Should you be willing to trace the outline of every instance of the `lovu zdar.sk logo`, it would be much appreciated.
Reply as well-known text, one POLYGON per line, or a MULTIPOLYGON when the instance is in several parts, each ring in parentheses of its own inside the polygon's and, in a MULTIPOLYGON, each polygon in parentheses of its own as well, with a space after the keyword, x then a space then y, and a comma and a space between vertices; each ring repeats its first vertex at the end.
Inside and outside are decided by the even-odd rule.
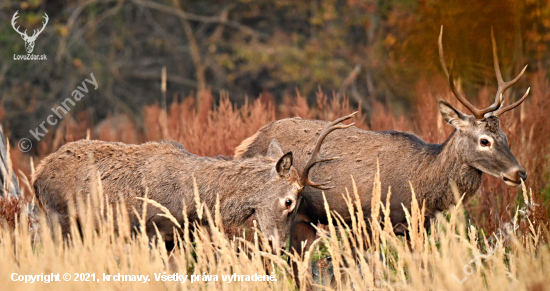
POLYGON ((11 24, 14 30, 19 34, 20 34, 23 39, 25 44, 25 48, 27 52, 27 55, 14 55, 14 60, 47 60, 46 55, 36 55, 32 54, 35 44, 36 39, 45 28, 47 24, 49 19, 48 15, 45 12, 43 17, 46 20, 42 22, 43 25, 41 29, 35 29, 32 36, 27 36, 27 29, 23 32, 19 31, 20 26, 16 26, 16 20, 19 16, 17 10, 12 18, 11 24))

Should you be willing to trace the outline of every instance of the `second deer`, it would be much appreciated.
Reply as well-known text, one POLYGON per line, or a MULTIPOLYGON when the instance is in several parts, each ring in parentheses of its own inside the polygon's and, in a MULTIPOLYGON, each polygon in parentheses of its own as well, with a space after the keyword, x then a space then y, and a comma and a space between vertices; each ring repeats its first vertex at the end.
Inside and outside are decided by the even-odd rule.
MULTIPOLYGON (((197 156, 190 153, 180 144, 173 142, 150 142, 140 145, 84 140, 70 143, 63 146, 56 152, 48 156, 41 162, 32 178, 35 194, 50 221, 59 221, 64 235, 70 232, 69 203, 75 203, 76 195, 86 200, 93 190, 94 173, 99 173, 103 191, 111 205, 122 199, 128 210, 134 208, 141 214, 143 203, 136 197, 144 197, 148 192, 148 197, 167 208, 180 225, 184 225, 184 214, 191 221, 206 222, 201 221, 194 194, 194 180, 197 186, 200 199, 212 214, 219 198, 221 219, 225 227, 241 226, 250 216, 254 215, 264 235, 274 243, 284 247, 289 232, 290 222, 297 199, 305 185, 318 186, 308 178, 309 168, 318 163, 329 159, 320 158, 319 151, 323 140, 331 131, 352 126, 338 124, 354 115, 350 114, 325 126, 308 161, 308 166, 300 176, 293 166, 293 152, 283 153, 277 141, 273 139, 266 150, 266 156, 231 160, 197 156)), ((150 238, 156 235, 155 224, 166 243, 174 240, 174 222, 160 215, 160 209, 147 206, 146 229, 150 238)), ((135 216, 131 221, 132 227, 140 225, 135 216)))

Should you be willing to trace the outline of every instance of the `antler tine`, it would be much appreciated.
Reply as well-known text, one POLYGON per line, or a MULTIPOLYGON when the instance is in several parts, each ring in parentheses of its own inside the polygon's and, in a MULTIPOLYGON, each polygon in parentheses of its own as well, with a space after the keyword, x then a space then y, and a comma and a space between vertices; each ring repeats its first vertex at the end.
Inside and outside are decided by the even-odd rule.
POLYGON ((12 26, 15 25, 15 22, 18 17, 19 19, 18 11, 16 11, 12 18, 12 21, 11 22, 12 26))
POLYGON ((320 156, 319 152, 323 141, 326 136, 331 132, 337 129, 342 129, 347 128, 355 124, 353 123, 346 125, 338 125, 338 123, 351 118, 357 113, 357 111, 353 113, 343 117, 337 119, 327 125, 321 133, 318 139, 313 152, 310 158, 307 162, 302 173, 301 179, 300 181, 303 186, 309 185, 320 189, 325 190, 333 188, 332 186, 324 186, 331 181, 319 182, 319 183, 309 180, 309 172, 312 167, 316 164, 320 162, 328 161, 333 160, 340 157, 330 157, 324 158, 320 156))
POLYGON ((45 19, 46 20, 41 23, 43 23, 43 27, 39 30, 34 30, 33 38, 34 36, 38 36, 45 28, 49 20, 49 18, 47 14, 45 13, 44 12, 45 16, 43 16, 45 19))
POLYGON ((495 41, 493 29, 491 27, 491 37, 493 53, 493 57, 495 73, 497 78, 498 86, 496 95, 495 100, 493 104, 487 108, 482 110, 483 116, 487 113, 494 111, 503 106, 504 100, 503 95, 507 89, 513 85, 521 78, 527 68, 527 64, 520 73, 512 81, 506 82, 503 80, 499 64, 497 48, 496 41, 495 41))
POLYGON ((495 110, 503 104, 503 95, 504 91, 501 91, 501 89, 505 83, 502 77, 499 64, 497 48, 496 43, 494 36, 494 32, 492 26, 491 29, 491 38, 492 44, 493 58, 495 74, 497 78, 497 82, 498 86, 496 95, 494 103, 486 109, 491 109, 487 112, 491 111, 495 110))
POLYGON ((45 16, 42 17, 45 18, 45 21, 41 22, 43 23, 43 26, 38 33, 39 34, 44 30, 49 20, 49 18, 47 14, 45 13, 44 12, 45 16))
POLYGON ((15 28, 16 23, 16 19, 19 18, 18 11, 16 11, 16 12, 12 18, 11 25, 12 23, 12 26, 17 33, 21 35, 25 34, 26 36, 26 29, 24 33, 20 32, 19 30, 20 26, 16 27, 15 28))
POLYGON ((504 84, 505 83, 502 77, 499 64, 497 46, 495 41, 493 28, 491 26, 491 37, 493 54, 493 58, 495 74, 497 78, 497 85, 498 83, 497 93, 495 97, 495 101, 493 105, 497 103, 499 107, 503 104, 503 99, 501 94, 505 92, 500 92, 500 89, 504 84))
POLYGON ((440 60, 441 65, 445 73, 448 80, 449 80, 449 73, 447 69, 446 64, 444 57, 444 54, 442 42, 443 28, 443 24, 440 29, 440 34, 438 40, 438 48, 440 60))
POLYGON ((530 91, 530 87, 529 87, 524 95, 519 100, 514 103, 502 108, 502 106, 497 110, 493 112, 493 115, 497 117, 506 112, 518 106, 525 100, 528 95, 530 91))
POLYGON ((478 119, 483 119, 484 113, 471 104, 457 89, 454 84, 452 73, 453 61, 452 61, 448 72, 447 70, 444 57, 442 41, 443 27, 442 25, 441 28, 438 42, 439 52, 440 61, 443 69, 446 74, 449 84, 453 93, 458 100, 478 119))

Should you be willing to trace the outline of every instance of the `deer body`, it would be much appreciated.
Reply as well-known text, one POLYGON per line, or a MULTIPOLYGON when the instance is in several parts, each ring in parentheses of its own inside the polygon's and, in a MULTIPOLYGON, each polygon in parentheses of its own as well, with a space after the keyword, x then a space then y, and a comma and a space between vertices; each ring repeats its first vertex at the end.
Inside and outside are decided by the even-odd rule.
MULTIPOLYGON (((271 141, 263 156, 246 159, 232 159, 201 157, 191 154, 180 144, 171 141, 153 142, 137 145, 99 141, 81 140, 65 145, 42 161, 32 177, 32 182, 35 193, 49 219, 59 221, 64 235, 70 231, 69 204, 74 202, 77 195, 85 200, 95 189, 98 173, 104 195, 108 198, 109 203, 113 204, 121 199, 130 212, 134 207, 141 215, 143 202, 135 197, 147 197, 166 207, 176 219, 180 225, 184 226, 184 214, 190 221, 206 222, 206 215, 200 218, 197 210, 194 189, 195 180, 201 202, 205 204, 211 214, 215 214, 216 200, 220 200, 220 216, 225 227, 241 226, 246 220, 254 214, 262 231, 267 238, 282 245, 287 240, 291 218, 298 197, 305 184, 312 184, 307 177, 308 171, 301 177, 292 165, 293 157, 291 152, 283 154, 276 140, 271 141)), ((173 240, 174 223, 158 214, 163 213, 156 207, 151 206, 147 208, 146 227, 149 236, 153 237, 156 233, 153 222, 157 227, 166 242, 173 240)), ((319 146, 327 134, 336 129, 348 126, 333 126, 342 120, 352 117, 350 115, 334 122, 325 128, 324 135, 318 141, 319 146)), ((313 154, 310 161, 312 165, 322 161, 317 158, 317 154, 313 154)), ((137 217, 132 216, 131 226, 140 226, 137 217)))
MULTIPOLYGON (((55 153, 43 160, 33 177, 33 184, 36 195, 49 218, 57 217, 62 227, 63 234, 69 232, 68 204, 74 195, 80 195, 84 198, 92 192, 94 173, 99 172, 103 189, 110 203, 115 203, 121 196, 129 212, 133 207, 141 214, 143 202, 134 198, 147 196, 169 209, 171 214, 183 225, 184 204, 189 221, 198 221, 194 191, 193 176, 196 181, 201 200, 213 216, 217 196, 220 201, 221 218, 226 227, 242 225, 257 210, 257 215, 272 216, 268 219, 259 218, 260 227, 268 234, 275 235, 276 228, 270 233, 268 229, 276 227, 275 223, 286 218, 283 212, 279 217, 275 213, 279 208, 273 196, 277 196, 278 191, 294 200, 301 189, 298 180, 299 176, 294 168, 289 169, 288 177, 280 178, 275 168, 275 161, 266 158, 239 160, 226 160, 217 158, 199 157, 189 153, 181 145, 171 142, 152 142, 141 145, 130 145, 97 141, 82 140, 64 145, 55 153)), ((154 222, 166 241, 173 240, 173 223, 157 214, 162 213, 155 207, 148 207, 146 221, 148 236, 155 235, 154 222)), ((139 226, 138 218, 133 216, 131 226, 139 226)), ((284 233, 278 235, 285 237, 284 233)))
MULTIPOLYGON (((371 207, 373 180, 379 162, 382 195, 381 200, 385 203, 388 190, 391 186, 390 216, 395 234, 406 234, 407 224, 403 207, 410 211, 413 189, 420 204, 425 203, 426 227, 437 212, 448 209, 455 201, 449 181, 456 183, 460 194, 465 194, 466 201, 480 189, 482 172, 501 178, 510 186, 518 186, 528 175, 510 151, 506 135, 499 129, 500 115, 518 106, 525 100, 530 89, 516 102, 504 107, 504 92, 519 80, 525 69, 512 81, 504 82, 499 69, 495 40, 492 35, 494 63, 498 82, 497 93, 493 104, 484 110, 474 107, 454 86, 452 75, 452 63, 448 72, 444 61, 441 30, 439 45, 440 60, 454 95, 473 115, 466 115, 442 99, 438 105, 441 116, 456 129, 443 144, 428 144, 412 133, 390 131, 384 132, 367 131, 354 128, 330 136, 323 145, 323 152, 340 155, 341 159, 318 165, 310 172, 313 178, 317 176, 332 177, 334 188, 325 190, 326 198, 330 209, 343 217, 347 224, 352 220, 342 195, 352 188, 351 177, 355 178, 366 222, 371 216, 371 207)), ((312 148, 312 141, 326 122, 294 118, 272 122, 260 129, 256 134, 242 142, 235 152, 235 158, 244 158, 261 155, 270 139, 279 139, 284 150, 291 150, 295 153, 296 167, 300 170, 306 155, 312 148)), ((327 223, 326 212, 320 190, 307 187, 303 190, 296 215, 291 225, 290 246, 301 254, 303 248, 307 250, 316 237, 316 232, 311 223, 327 223)))
MULTIPOLYGON (((402 204, 409 209, 412 200, 410 182, 418 200, 426 202, 426 214, 430 219, 437 212, 447 209, 455 201, 448 181, 455 180, 461 193, 467 193, 468 198, 479 189, 481 184, 481 172, 466 164, 461 151, 455 152, 458 147, 456 135, 452 134, 444 144, 427 144, 414 134, 393 131, 381 132, 367 131, 352 127, 344 132, 335 132, 324 140, 322 151, 330 155, 339 155, 339 159, 318 165, 310 171, 310 178, 330 177, 334 188, 325 190, 326 198, 331 209, 339 213, 346 221, 351 222, 351 216, 341 193, 352 189, 352 175, 357 185, 363 211, 366 219, 370 218, 373 181, 379 161, 382 186, 382 201, 385 202, 388 190, 391 186, 391 217, 396 233, 405 234, 406 222, 402 204)), ((296 169, 301 169, 305 163, 320 130, 326 125, 325 121, 292 118, 272 122, 261 129, 248 140, 245 140, 237 150, 235 158, 248 158, 259 155, 268 146, 266 140, 277 139, 283 149, 293 151, 296 169)), ((307 186, 301 193, 302 201, 298 213, 306 224, 319 222, 327 225, 326 212, 323 205, 322 190, 307 186)))

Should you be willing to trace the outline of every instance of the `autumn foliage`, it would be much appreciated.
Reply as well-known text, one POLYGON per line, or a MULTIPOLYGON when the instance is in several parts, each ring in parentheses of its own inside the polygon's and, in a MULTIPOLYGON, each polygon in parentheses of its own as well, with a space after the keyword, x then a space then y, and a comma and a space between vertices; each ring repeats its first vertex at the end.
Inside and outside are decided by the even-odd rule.
MULTIPOLYGON (((272 120, 297 116, 302 118, 332 120, 355 111, 349 104, 348 100, 337 95, 329 97, 321 92, 317 93, 316 100, 313 104, 308 104, 307 100, 297 92, 295 97, 283 100, 282 104, 277 105, 268 93, 253 101, 246 101, 241 107, 232 103, 227 93, 222 93, 217 103, 211 92, 207 90, 172 102, 165 111, 158 105, 144 106, 143 111, 143 122, 140 126, 124 115, 111 116, 93 127, 92 121, 84 114, 64 119, 56 131, 38 143, 37 156, 32 157, 35 165, 39 160, 65 143, 88 137, 108 141, 118 141, 128 143, 139 143, 156 140, 169 139, 182 143, 189 152, 202 156, 232 155, 236 146, 272 120)), ((548 188, 549 160, 550 120, 545 116, 550 108, 550 89, 545 73, 539 72, 531 76, 531 95, 519 108, 504 115, 501 119, 501 129, 507 134, 511 150, 528 173, 527 187, 533 189, 536 203, 540 204, 537 214, 543 220, 547 218, 548 206, 544 198, 544 189, 548 188)), ((406 110, 408 114, 397 115, 384 105, 374 102, 371 116, 366 116, 360 109, 356 119, 356 127, 368 130, 391 130, 412 131, 428 142, 442 143, 454 129, 442 119, 437 108, 437 100, 443 98, 462 110, 468 112, 452 95, 445 81, 437 79, 433 82, 421 81, 416 87, 416 93, 419 97, 415 104, 406 110)), ((467 207, 471 220, 490 232, 512 219, 515 208, 523 201, 517 197, 518 189, 507 186, 499 179, 484 174, 483 193, 474 197, 467 207)), ((11 155, 16 173, 23 173, 28 176, 31 172, 30 157, 12 146, 11 155)), ((481 90, 474 103, 480 106, 488 106, 494 97, 492 88, 486 87, 481 90)), ((31 189, 24 189, 27 194, 31 189)))

